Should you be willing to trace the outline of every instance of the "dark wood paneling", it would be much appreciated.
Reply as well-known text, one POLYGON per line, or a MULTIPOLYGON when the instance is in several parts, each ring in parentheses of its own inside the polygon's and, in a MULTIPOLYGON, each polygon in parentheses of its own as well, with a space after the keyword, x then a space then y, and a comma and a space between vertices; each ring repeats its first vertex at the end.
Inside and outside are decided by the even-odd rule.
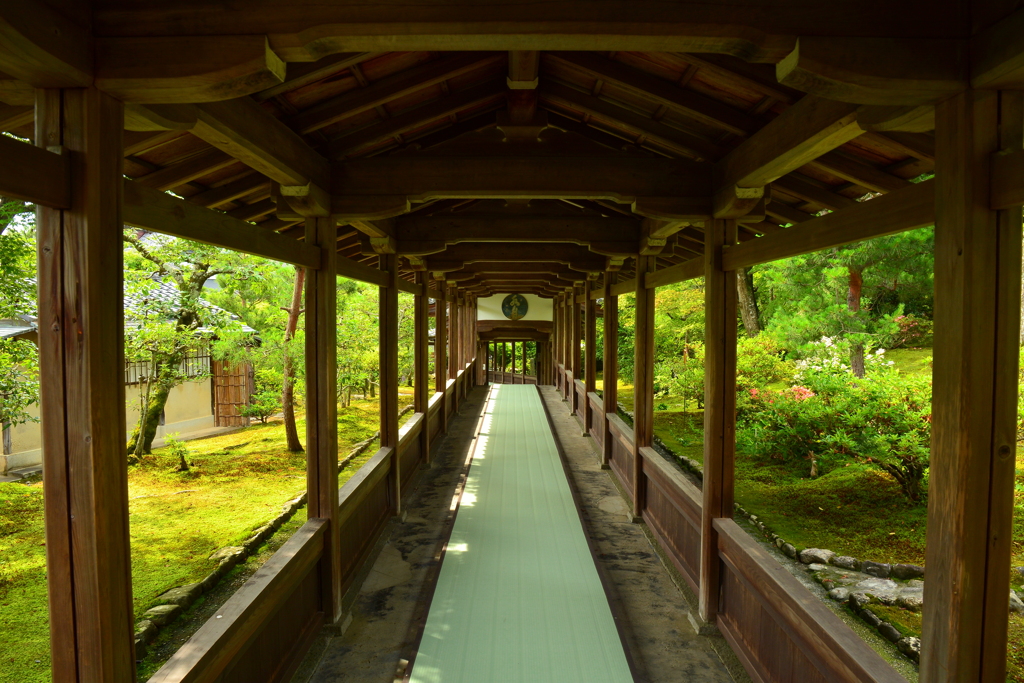
POLYGON ((386 448, 381 450, 349 480, 340 492, 340 545, 342 564, 342 595, 347 592, 372 549, 393 511, 391 492, 393 473, 391 469, 392 449, 386 448))
POLYGON ((616 476, 623 487, 632 495, 633 451, 633 430, 615 415, 608 414, 612 444, 611 457, 609 463, 612 471, 616 476))
POLYGON ((642 516, 672 561, 688 582, 693 590, 698 590, 700 554, 701 492, 685 476, 653 449, 645 448, 640 451, 645 461, 643 473, 646 478, 648 500, 642 516))

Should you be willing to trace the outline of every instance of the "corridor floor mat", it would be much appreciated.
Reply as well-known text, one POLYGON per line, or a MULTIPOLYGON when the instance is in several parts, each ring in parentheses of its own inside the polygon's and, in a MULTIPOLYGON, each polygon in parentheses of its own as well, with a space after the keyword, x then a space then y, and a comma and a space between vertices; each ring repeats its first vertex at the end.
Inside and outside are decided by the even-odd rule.
POLYGON ((540 397, 533 385, 492 385, 466 484, 445 555, 410 678, 411 683, 628 683, 633 680, 613 616, 582 527, 540 397))

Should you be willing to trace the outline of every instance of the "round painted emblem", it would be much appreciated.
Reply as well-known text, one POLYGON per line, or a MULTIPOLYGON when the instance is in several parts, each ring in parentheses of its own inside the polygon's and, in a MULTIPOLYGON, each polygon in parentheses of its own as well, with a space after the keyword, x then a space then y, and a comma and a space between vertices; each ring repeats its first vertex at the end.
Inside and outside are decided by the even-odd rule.
POLYGON ((518 294, 510 294, 503 299, 502 306, 502 311, 506 318, 513 320, 520 320, 527 314, 528 308, 528 304, 525 298, 518 294))

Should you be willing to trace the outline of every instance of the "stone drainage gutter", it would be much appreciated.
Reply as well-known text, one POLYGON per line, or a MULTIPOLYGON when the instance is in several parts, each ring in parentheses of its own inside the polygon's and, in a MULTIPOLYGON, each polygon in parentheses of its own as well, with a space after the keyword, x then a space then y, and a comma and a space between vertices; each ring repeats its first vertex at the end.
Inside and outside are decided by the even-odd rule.
POLYGON ((223 577, 235 567, 251 555, 300 509, 306 504, 306 493, 302 493, 284 505, 280 514, 265 525, 258 528, 239 546, 231 546, 223 548, 213 553, 210 558, 219 561, 217 567, 199 582, 173 588, 158 596, 156 600, 160 604, 146 611, 136 623, 135 636, 136 658, 140 660, 146 655, 146 646, 153 642, 160 630, 184 612, 203 594, 212 590, 223 577))

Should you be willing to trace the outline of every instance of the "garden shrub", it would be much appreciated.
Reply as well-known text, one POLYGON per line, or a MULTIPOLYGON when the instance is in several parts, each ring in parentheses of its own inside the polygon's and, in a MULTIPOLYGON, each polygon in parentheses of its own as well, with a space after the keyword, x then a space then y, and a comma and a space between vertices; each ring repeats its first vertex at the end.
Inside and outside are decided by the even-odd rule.
POLYGON ((268 417, 272 416, 281 410, 281 395, 280 391, 265 391, 251 395, 249 405, 239 406, 239 412, 241 416, 252 419, 259 419, 261 423, 266 423, 268 417))
POLYGON ((918 501, 923 497, 928 464, 931 414, 931 388, 929 379, 902 376, 885 363, 881 352, 869 354, 868 375, 861 380, 852 376, 842 357, 843 349, 829 340, 823 340, 813 356, 798 364, 797 385, 778 391, 750 388, 740 393, 737 402, 738 423, 737 452, 746 456, 775 459, 794 464, 807 462, 809 476, 823 474, 852 460, 868 463, 892 475, 910 501, 918 501))
POLYGON ((890 349, 905 348, 916 348, 931 347, 933 343, 933 321, 923 317, 911 314, 897 316, 893 320, 898 327, 883 343, 890 349))

